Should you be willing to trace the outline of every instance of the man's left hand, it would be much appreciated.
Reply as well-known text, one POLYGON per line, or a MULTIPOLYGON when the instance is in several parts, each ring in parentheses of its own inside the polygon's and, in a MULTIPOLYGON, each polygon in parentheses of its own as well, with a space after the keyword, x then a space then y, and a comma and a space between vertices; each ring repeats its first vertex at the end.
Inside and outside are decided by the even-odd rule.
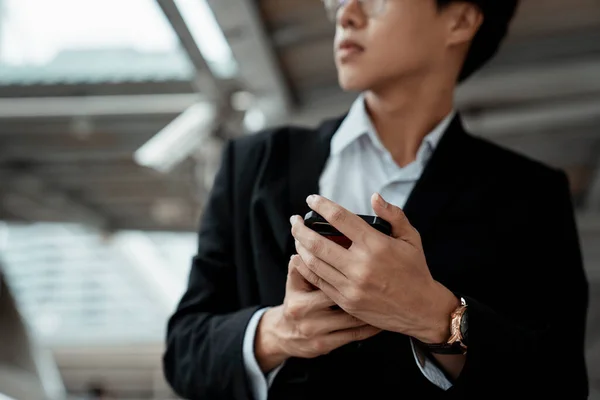
POLYGON ((297 269, 308 281, 320 289, 345 311, 368 324, 384 330, 402 333, 416 338, 426 343, 441 343, 449 338, 450 313, 460 304, 453 293, 432 278, 425 257, 419 233, 409 222, 401 209, 388 203, 377 193, 370 199, 376 215, 392 224, 392 235, 388 236, 374 229, 359 217, 333 202, 318 195, 309 196, 307 204, 353 242, 350 248, 346 249, 305 226, 301 217, 297 216, 292 217, 292 233, 296 240, 296 250, 306 264, 297 269))

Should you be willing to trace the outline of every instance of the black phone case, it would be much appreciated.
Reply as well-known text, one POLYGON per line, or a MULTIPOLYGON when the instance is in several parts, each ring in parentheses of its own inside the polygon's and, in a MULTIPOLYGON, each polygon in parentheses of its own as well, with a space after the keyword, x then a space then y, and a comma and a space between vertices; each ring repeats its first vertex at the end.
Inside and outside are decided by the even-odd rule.
MULTIPOLYGON (((323 236, 345 236, 331 225, 320 215, 314 211, 311 211, 304 217, 305 225, 323 236)), ((358 215, 361 218, 367 222, 371 226, 377 230, 389 236, 391 233, 392 228, 390 223, 376 216, 358 215)))

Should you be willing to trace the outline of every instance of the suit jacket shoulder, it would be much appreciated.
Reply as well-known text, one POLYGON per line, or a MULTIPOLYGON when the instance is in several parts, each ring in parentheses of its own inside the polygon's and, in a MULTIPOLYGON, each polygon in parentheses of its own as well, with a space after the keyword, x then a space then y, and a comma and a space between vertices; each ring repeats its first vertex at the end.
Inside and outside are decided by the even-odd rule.
POLYGON ((282 173, 293 164, 301 163, 307 158, 315 158, 316 154, 323 155, 328 151, 330 138, 341 122, 341 119, 324 120, 320 125, 315 128, 296 126, 280 126, 271 128, 249 135, 237 138, 231 141, 232 152, 231 157, 234 164, 232 170, 246 181, 253 182, 255 177, 260 174, 266 168, 278 168, 282 173))
POLYGON ((564 171, 494 143, 486 139, 469 135, 472 139, 474 143, 475 151, 478 155, 477 159, 480 167, 482 167, 487 174, 491 174, 495 179, 499 179, 503 182, 512 182, 512 185, 520 185, 524 184, 530 187, 534 187, 551 183, 555 184, 559 181, 564 181, 566 178, 564 171))
POLYGON ((232 139, 233 144, 240 157, 241 156, 253 153, 257 151, 264 151, 264 148, 271 146, 273 142, 278 142, 283 138, 291 136, 295 137, 299 135, 310 134, 316 134, 319 130, 305 127, 293 126, 277 126, 279 127, 274 127, 243 136, 232 139))

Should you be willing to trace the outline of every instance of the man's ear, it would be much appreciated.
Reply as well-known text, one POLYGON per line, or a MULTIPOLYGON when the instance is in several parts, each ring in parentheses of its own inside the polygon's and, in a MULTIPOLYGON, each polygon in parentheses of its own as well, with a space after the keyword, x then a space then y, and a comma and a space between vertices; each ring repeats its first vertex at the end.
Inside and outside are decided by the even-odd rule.
POLYGON ((447 35, 448 41, 448 45, 458 45, 470 43, 472 41, 482 24, 484 19, 483 13, 479 7, 469 2, 453 2, 443 11, 446 15, 448 23, 448 30, 447 35))

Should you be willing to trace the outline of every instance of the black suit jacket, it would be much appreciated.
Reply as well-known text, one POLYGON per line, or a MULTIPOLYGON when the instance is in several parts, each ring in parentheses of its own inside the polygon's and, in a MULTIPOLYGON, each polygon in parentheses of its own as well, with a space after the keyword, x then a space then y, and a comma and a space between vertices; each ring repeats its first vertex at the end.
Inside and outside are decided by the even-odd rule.
MULTIPOLYGON (((466 297, 469 306, 470 342, 466 365, 451 389, 445 392, 423 377, 412 355, 409 337, 387 331, 363 342, 351 344, 314 360, 290 359, 272 384, 269 399, 431 399, 552 398, 587 399, 588 387, 584 356, 584 335, 588 295, 566 174, 464 133, 458 116, 445 133, 405 206, 406 215, 421 234, 427 261, 433 277, 451 290, 466 297)), ((288 260, 294 249, 288 218, 294 214, 304 215, 308 210, 304 198, 318 191, 318 181, 328 156, 331 137, 341 123, 341 119, 325 122, 316 130, 285 127, 228 142, 200 227, 198 252, 193 261, 186 293, 169 322, 164 365, 165 376, 176 392, 186 399, 252 399, 243 363, 242 344, 248 319, 261 307, 279 305, 283 302, 288 260)))

